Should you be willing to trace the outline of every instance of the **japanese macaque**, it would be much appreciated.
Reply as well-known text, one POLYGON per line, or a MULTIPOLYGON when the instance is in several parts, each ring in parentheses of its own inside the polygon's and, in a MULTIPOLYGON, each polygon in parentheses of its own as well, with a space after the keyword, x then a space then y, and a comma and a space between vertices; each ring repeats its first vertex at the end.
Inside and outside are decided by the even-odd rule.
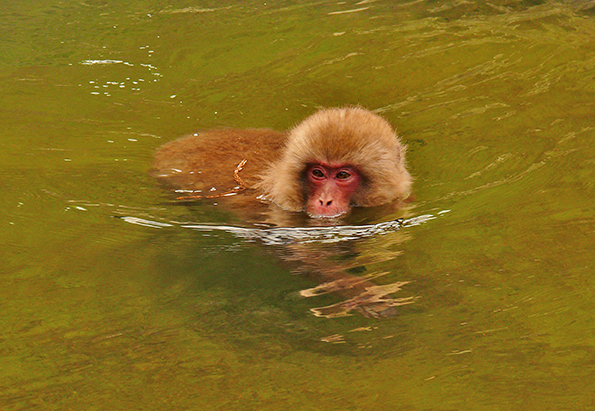
POLYGON ((376 206, 407 198, 410 192, 412 179, 405 166, 405 147, 386 120, 368 110, 357 107, 323 109, 313 114, 286 134, 266 129, 220 129, 187 136, 164 145, 157 150, 154 165, 154 174, 163 181, 187 193, 182 199, 223 197, 247 190, 253 197, 273 202, 285 210, 297 212, 305 211, 310 217, 335 217, 347 213, 352 206, 376 206))

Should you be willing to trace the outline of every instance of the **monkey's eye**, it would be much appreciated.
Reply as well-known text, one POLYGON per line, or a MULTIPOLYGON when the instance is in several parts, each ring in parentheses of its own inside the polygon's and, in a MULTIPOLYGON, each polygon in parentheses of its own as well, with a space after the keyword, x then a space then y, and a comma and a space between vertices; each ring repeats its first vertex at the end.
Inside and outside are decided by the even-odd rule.
POLYGON ((314 177, 319 178, 323 178, 325 177, 323 172, 319 169, 313 169, 311 173, 314 177))
POLYGON ((340 171, 340 172, 336 174, 336 178, 339 179, 343 180, 349 178, 351 176, 348 172, 344 171, 340 171))

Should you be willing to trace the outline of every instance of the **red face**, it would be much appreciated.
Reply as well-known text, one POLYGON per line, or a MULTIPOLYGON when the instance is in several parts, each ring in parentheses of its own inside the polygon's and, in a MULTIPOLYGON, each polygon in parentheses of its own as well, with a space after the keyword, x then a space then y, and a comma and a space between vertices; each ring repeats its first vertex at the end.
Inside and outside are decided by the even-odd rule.
POLYGON ((360 184, 361 178, 356 169, 347 165, 328 165, 319 163, 310 165, 306 171, 309 193, 306 208, 307 213, 314 217, 334 217, 345 213, 350 209, 351 196, 358 188, 360 184))

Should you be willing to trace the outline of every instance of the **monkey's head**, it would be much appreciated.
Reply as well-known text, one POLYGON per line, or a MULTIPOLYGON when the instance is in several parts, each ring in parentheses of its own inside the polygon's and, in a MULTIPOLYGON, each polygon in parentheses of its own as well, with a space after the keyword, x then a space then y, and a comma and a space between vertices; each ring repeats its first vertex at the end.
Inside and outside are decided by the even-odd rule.
POLYGON ((370 111, 357 107, 324 109, 315 113, 291 130, 281 156, 266 172, 260 185, 264 191, 267 198, 290 211, 305 211, 313 217, 334 217, 345 213, 353 206, 375 206, 406 198, 410 193, 411 177, 405 167, 405 148, 387 121, 370 111))

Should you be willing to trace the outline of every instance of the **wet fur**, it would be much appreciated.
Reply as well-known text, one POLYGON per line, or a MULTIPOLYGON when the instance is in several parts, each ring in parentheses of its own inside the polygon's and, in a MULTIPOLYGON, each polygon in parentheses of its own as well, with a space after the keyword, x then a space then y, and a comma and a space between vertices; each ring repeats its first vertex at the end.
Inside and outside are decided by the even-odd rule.
POLYGON ((232 173, 243 158, 248 160, 241 176, 243 180, 265 198, 290 211, 303 211, 307 200, 307 187, 304 172, 307 165, 317 162, 328 164, 348 164, 356 168, 363 178, 361 187, 351 198, 353 204, 360 206, 375 206, 406 198, 409 194, 412 180, 406 168, 405 159, 406 149, 387 121, 368 110, 357 107, 322 109, 306 119, 286 134, 266 129, 231 129, 213 130, 189 136, 167 143, 158 149, 155 156, 153 174, 167 185, 188 190, 223 192, 237 185, 232 173))

